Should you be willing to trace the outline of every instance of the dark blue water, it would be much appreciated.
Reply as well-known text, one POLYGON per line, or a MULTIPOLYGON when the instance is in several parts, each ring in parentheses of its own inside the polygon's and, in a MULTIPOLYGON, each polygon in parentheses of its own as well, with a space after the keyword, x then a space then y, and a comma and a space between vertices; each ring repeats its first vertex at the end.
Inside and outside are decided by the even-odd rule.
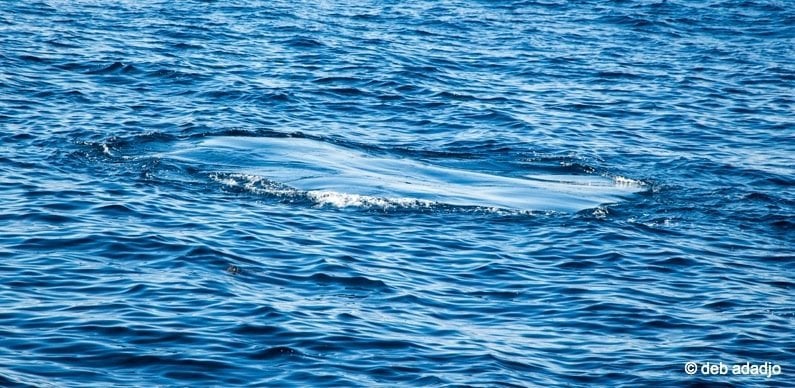
POLYGON ((787 1, 442 1, 266 2, 0 1, 0 386, 201 386, 205 385, 386 386, 637 386, 717 383, 782 386, 795 381, 795 8, 787 1), (689 362, 777 364, 782 372, 774 376, 690 375, 684 369, 689 362))

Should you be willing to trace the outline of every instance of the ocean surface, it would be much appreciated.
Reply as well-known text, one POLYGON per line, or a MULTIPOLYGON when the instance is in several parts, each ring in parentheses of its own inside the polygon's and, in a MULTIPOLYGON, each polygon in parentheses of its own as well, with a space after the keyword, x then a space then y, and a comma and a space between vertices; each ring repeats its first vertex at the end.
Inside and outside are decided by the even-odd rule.
POLYGON ((784 386, 795 383, 795 4, 788 1, 385 1, 77 1, 0 1, 0 386, 682 386, 693 385, 784 386), (769 374, 703 373, 706 363, 769 365, 769 374))

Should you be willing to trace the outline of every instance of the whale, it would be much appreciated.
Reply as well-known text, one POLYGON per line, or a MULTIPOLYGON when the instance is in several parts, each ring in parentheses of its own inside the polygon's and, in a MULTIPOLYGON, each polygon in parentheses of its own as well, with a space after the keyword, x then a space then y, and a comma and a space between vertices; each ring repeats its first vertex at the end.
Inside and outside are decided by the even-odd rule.
POLYGON ((388 152, 374 152, 318 139, 303 137, 212 136, 179 143, 162 156, 199 166, 223 184, 249 187, 265 194, 303 196, 317 201, 340 206, 354 206, 366 203, 435 205, 529 211, 575 212, 621 201, 644 189, 642 182, 622 178, 597 175, 543 174, 513 176, 453 167, 429 160, 422 160, 388 152))

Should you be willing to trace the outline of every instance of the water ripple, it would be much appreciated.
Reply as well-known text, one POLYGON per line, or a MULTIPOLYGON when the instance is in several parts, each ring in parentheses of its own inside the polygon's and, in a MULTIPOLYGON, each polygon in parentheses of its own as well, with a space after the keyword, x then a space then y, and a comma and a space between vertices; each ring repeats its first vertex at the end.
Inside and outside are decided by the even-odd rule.
POLYGON ((0 386, 223 385, 376 386, 512 386, 785 385, 793 365, 795 214, 793 8, 783 1, 748 0, 597 2, 444 0, 406 3, 210 2, 1 2, 0 7, 0 331, 0 386), (687 362, 778 363, 785 373, 778 376, 690 376, 683 369, 687 362))

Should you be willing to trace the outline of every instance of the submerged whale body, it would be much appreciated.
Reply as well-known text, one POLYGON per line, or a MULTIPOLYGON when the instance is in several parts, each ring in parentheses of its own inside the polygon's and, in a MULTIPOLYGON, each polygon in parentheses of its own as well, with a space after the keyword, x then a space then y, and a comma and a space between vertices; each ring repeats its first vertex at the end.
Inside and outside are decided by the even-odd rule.
MULTIPOLYGON (((435 203, 455 206, 496 208, 526 211, 548 211, 573 212, 619 201, 643 188, 640 184, 598 176, 546 175, 511 177, 453 168, 395 156, 374 155, 361 151, 309 138, 219 136, 179 145, 166 156, 209 166, 217 171, 237 176, 260 177, 276 184, 272 190, 283 192, 285 187, 314 199, 325 198, 374 198, 389 202, 435 203)), ((348 205, 352 201, 341 201, 348 205)))

